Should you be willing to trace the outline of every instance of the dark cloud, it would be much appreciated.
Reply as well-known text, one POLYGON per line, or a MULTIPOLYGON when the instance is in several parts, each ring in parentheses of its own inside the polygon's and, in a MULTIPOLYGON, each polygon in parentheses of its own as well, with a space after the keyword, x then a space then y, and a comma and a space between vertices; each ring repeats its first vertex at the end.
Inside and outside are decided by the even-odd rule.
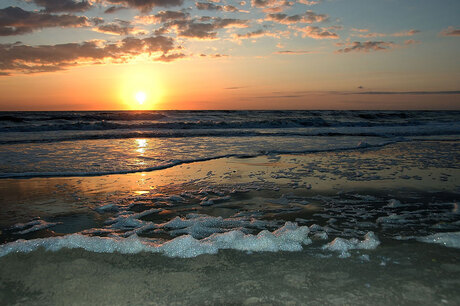
POLYGON ((310 11, 307 11, 303 14, 292 15, 290 16, 286 14, 282 13, 268 14, 267 16, 267 20, 273 21, 284 24, 301 23, 309 23, 322 22, 327 20, 328 16, 324 14, 317 14, 312 11, 308 10, 310 11))
POLYGON ((337 50, 336 52, 339 53, 360 52, 379 51, 380 51, 392 49, 391 48, 395 45, 391 42, 378 41, 374 41, 358 42, 357 41, 350 44, 347 44, 348 46, 342 49, 337 50))
POLYGON ((73 43, 50 45, 29 46, 20 43, 10 44, 0 44, 0 72, 5 73, 20 72, 27 73, 44 72, 62 70, 68 67, 83 64, 94 64, 101 63, 107 60, 115 62, 125 62, 138 55, 145 53, 150 55, 160 53, 161 55, 151 58, 156 61, 170 61, 184 56, 183 54, 169 53, 175 49, 173 39, 162 36, 153 36, 147 38, 141 39, 129 37, 117 42, 112 43, 97 41, 88 41, 80 43, 73 43))
POLYGON ((183 20, 189 19, 190 15, 191 14, 181 11, 161 11, 154 15, 136 16, 135 18, 139 23, 150 24, 161 23, 165 23, 170 21, 174 21, 183 20))
POLYGON ((95 27, 95 31, 108 34, 119 35, 140 34, 146 34, 142 31, 137 29, 133 26, 132 26, 130 22, 121 20, 115 19, 115 21, 113 22, 101 25, 96 28, 95 27))
POLYGON ((123 7, 128 7, 137 9, 144 13, 151 11, 155 7, 168 7, 181 6, 185 0, 103 0, 103 2, 113 5, 120 5, 123 7))
POLYGON ((26 11, 18 7, 8 7, 0 10, 0 36, 18 35, 32 32, 43 28, 58 27, 83 27, 90 26, 91 22, 89 18, 82 16, 76 16, 67 14, 61 15, 56 15, 43 12, 32 12, 26 11))
POLYGON ((287 3, 288 1, 270 0, 251 0, 251 5, 254 7, 263 8, 268 7, 279 6, 283 4, 283 3, 287 3))
POLYGON ((240 11, 234 6, 230 5, 218 5, 213 3, 207 2, 196 2, 196 6, 198 10, 208 10, 234 12, 240 11))
POLYGON ((28 2, 34 2, 37 6, 44 7, 45 12, 53 13, 58 12, 81 12, 89 10, 92 6, 88 1, 84 0, 85 1, 65 0, 25 0, 28 2))
POLYGON ((264 36, 267 32, 266 30, 260 29, 258 30, 257 30, 243 34, 236 34, 235 33, 234 38, 239 39, 246 39, 258 37, 264 36))
POLYGON ((248 22, 247 20, 235 19, 230 18, 210 17, 203 17, 198 19, 182 20, 172 20, 163 24, 163 27, 158 30, 157 33, 165 33, 173 28, 175 30, 178 36, 182 37, 198 39, 217 39, 217 30, 229 27, 246 27, 248 22))
POLYGON ((163 54, 159 57, 158 57, 154 60, 166 62, 170 62, 178 59, 185 58, 186 56, 185 54, 181 53, 176 53, 172 54, 168 54, 170 55, 164 54, 163 54))
POLYGON ((103 12, 107 14, 112 14, 118 12, 118 11, 128 9, 127 7, 119 6, 112 6, 108 8, 103 12))
POLYGON ((196 2, 196 6, 198 10, 223 10, 222 6, 221 5, 217 5, 213 3, 207 2, 196 2))
POLYGON ((460 29, 455 29, 455 28, 451 26, 447 28, 440 32, 440 35, 445 36, 460 36, 460 29))

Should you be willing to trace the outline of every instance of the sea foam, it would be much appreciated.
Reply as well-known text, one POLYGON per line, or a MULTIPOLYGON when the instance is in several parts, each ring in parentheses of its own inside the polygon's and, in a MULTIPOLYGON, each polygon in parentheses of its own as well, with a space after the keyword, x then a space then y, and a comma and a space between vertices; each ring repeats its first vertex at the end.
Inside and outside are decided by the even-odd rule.
POLYGON ((447 232, 443 233, 438 233, 423 237, 417 237, 416 239, 421 242, 432 243, 441 244, 447 247, 458 248, 460 248, 460 232, 447 232))
POLYGON ((0 257, 13 253, 21 252, 26 253, 42 248, 48 251, 57 251, 64 248, 70 249, 81 248, 91 252, 104 253, 111 253, 116 252, 126 254, 145 252, 162 253, 167 256, 172 257, 189 258, 204 254, 215 254, 221 249, 231 249, 252 252, 301 251, 303 245, 310 244, 312 240, 308 239, 309 227, 299 225, 287 221, 284 226, 272 232, 265 230, 256 235, 246 234, 238 230, 215 234, 203 239, 196 239, 189 235, 183 235, 169 241, 161 243, 152 239, 143 238, 133 235, 127 238, 87 236, 78 233, 64 236, 27 240, 18 240, 0 246, 0 257))

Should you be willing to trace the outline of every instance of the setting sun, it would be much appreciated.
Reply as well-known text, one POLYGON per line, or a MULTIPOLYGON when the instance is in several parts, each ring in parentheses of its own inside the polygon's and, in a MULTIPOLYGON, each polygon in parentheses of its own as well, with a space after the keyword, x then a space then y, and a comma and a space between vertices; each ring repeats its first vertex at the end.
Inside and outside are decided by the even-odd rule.
POLYGON ((138 91, 140 92, 137 92, 135 96, 136 100, 139 104, 143 104, 145 101, 147 97, 146 93, 142 91, 138 91))

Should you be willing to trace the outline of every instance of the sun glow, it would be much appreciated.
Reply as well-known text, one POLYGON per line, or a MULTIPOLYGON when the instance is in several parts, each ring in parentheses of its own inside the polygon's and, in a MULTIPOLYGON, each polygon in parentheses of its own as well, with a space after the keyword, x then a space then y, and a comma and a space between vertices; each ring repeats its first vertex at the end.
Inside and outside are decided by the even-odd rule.
POLYGON ((139 104, 143 104, 147 98, 147 96, 145 92, 141 91, 140 91, 136 93, 135 97, 137 101, 139 104))
POLYGON ((155 70, 139 66, 141 65, 130 65, 126 67, 120 79, 119 94, 119 99, 126 109, 135 110, 150 110, 158 108, 159 104, 163 103, 163 98, 165 94, 164 85, 161 79, 156 74, 155 70))

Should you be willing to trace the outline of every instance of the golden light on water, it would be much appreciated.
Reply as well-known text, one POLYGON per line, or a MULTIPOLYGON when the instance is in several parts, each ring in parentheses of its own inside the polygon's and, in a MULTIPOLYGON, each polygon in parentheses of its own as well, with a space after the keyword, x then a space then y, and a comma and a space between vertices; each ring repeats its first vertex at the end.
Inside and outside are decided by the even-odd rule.
POLYGON ((142 155, 145 151, 148 144, 147 141, 147 139, 136 139, 136 143, 137 147, 136 151, 142 155))

